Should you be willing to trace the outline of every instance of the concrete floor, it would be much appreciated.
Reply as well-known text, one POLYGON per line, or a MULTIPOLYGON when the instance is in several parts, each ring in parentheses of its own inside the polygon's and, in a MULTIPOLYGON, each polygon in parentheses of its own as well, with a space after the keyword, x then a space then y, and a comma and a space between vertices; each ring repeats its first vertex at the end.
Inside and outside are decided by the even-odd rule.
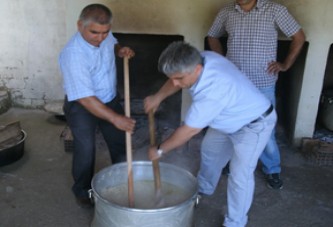
MULTIPOLYGON (((20 120, 22 128, 27 132, 28 136, 25 142, 25 153, 22 159, 12 164, 0 168, 0 227, 48 227, 69 226, 76 227, 89 226, 93 217, 94 209, 88 210, 80 208, 76 204, 70 188, 72 184, 71 171, 71 153, 64 152, 64 144, 60 136, 65 126, 64 122, 57 119, 51 114, 40 110, 30 110, 13 108, 0 116, 0 122, 8 122, 14 120, 20 120)), ((281 149, 284 187, 281 191, 267 189, 263 177, 258 167, 256 174, 256 189, 253 204, 249 213, 248 227, 324 227, 333 226, 333 167, 323 167, 312 164, 303 158, 302 154, 288 146, 282 132, 278 130, 279 145, 281 149)), ((213 196, 201 200, 195 211, 195 227, 220 227, 223 221, 223 215, 226 209, 226 180, 227 176, 223 175, 216 191, 213 196)), ((195 175, 198 170, 199 160, 199 146, 202 135, 198 135, 188 144, 162 159, 163 162, 171 163, 186 169, 195 175)), ((138 132, 133 135, 133 140, 141 142, 134 146, 134 160, 147 160, 146 152, 149 141, 149 136, 138 132)), ((105 149, 97 149, 96 172, 110 164, 105 149)), ((164 137, 171 133, 173 129, 164 127, 162 135, 164 137)))

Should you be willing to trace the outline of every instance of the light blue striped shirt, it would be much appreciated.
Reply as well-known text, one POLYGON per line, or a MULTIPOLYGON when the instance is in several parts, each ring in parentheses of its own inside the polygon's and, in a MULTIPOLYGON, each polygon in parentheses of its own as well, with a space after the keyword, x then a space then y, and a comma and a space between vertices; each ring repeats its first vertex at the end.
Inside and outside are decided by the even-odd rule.
POLYGON ((98 48, 86 42, 79 32, 77 32, 66 45, 60 54, 59 61, 60 66, 64 81, 64 91, 68 98, 68 101, 73 101, 85 97, 94 96, 104 103, 111 101, 116 95, 116 72, 114 48, 117 41, 110 31, 110 33, 98 48))

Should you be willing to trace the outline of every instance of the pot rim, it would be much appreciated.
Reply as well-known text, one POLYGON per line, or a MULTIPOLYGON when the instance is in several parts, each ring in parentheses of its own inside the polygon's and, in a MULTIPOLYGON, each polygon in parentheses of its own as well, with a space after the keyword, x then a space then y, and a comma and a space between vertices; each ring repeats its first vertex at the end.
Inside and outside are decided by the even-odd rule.
MULTIPOLYGON (((99 172, 93 177, 91 186, 92 188, 90 192, 91 197, 96 197, 104 203, 112 206, 118 209, 134 212, 150 213, 155 212, 153 213, 160 212, 164 212, 172 210, 177 209, 184 206, 188 206, 189 203, 196 203, 198 198, 198 186, 197 179, 187 170, 183 168, 167 163, 163 162, 159 162, 160 165, 164 166, 171 167, 174 169, 181 171, 189 177, 191 178, 191 180, 195 181, 195 191, 192 196, 180 203, 176 205, 162 208, 146 209, 135 208, 125 207, 111 201, 104 199, 96 190, 93 184, 93 183, 96 179, 97 175, 102 174, 105 172, 107 172, 111 169, 121 165, 127 165, 126 161, 121 163, 118 163, 110 166, 103 169, 99 172)), ((151 166, 153 162, 149 161, 135 161, 131 164, 138 165, 151 166)))

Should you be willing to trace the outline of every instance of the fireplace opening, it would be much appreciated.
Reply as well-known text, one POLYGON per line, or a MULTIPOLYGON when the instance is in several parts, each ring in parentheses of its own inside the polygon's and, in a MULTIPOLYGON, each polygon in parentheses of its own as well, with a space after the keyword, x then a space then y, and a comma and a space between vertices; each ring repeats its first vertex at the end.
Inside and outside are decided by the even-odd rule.
MULTIPOLYGON (((299 55, 294 63, 290 69, 285 72, 280 72, 276 86, 276 107, 278 115, 278 119, 279 123, 285 130, 285 132, 290 139, 292 139, 296 117, 298 105, 300 98, 305 65, 309 44, 308 42, 305 42, 301 51, 299 55)), ((282 62, 286 57, 289 51, 291 40, 279 40, 278 42, 277 61, 282 62)))
POLYGON ((320 99, 317 117, 316 122, 316 126, 314 134, 314 138, 319 139, 326 142, 333 143, 333 44, 331 44, 328 55, 324 77, 323 86, 320 99))
MULTIPOLYGON (((137 121, 136 125, 135 138, 144 142, 147 140, 142 138, 142 134, 147 135, 148 118, 143 109, 143 99, 147 96, 157 92, 161 86, 165 83, 168 78, 163 74, 159 72, 157 67, 158 63, 158 59, 163 50, 171 43, 174 41, 180 41, 184 40, 184 37, 179 35, 166 35, 144 34, 113 33, 121 45, 131 47, 135 52, 135 57, 129 60, 129 72, 131 116, 137 121)), ((165 100, 155 114, 155 125, 158 135, 161 130, 174 129, 180 125, 181 119, 181 90, 165 100)), ((124 82, 123 59, 117 58, 116 62, 117 70, 118 90, 120 94, 120 98, 124 101, 124 82)))

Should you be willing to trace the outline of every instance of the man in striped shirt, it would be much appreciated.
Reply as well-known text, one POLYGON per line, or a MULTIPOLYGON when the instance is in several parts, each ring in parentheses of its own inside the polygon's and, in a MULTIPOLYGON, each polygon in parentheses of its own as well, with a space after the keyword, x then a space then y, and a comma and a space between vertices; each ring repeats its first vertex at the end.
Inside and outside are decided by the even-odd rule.
MULTIPOLYGON (((209 46, 212 50, 224 55, 236 65, 242 72, 246 74, 249 78, 264 95, 275 105, 275 87, 279 72, 288 70, 292 66, 301 50, 305 40, 305 36, 300 26, 290 14, 286 7, 268 0, 235 0, 235 2, 228 5, 219 11, 208 33, 208 42, 209 46), (287 57, 281 62, 276 62, 277 50, 277 41, 279 31, 292 39, 287 57), (226 35, 228 36, 227 47, 227 53, 222 47, 219 38, 226 35)), ((260 158, 263 165, 263 171, 267 177, 267 186, 274 189, 282 189, 283 183, 280 177, 281 170, 279 149, 276 142, 275 135, 274 130, 268 143, 260 158)))

